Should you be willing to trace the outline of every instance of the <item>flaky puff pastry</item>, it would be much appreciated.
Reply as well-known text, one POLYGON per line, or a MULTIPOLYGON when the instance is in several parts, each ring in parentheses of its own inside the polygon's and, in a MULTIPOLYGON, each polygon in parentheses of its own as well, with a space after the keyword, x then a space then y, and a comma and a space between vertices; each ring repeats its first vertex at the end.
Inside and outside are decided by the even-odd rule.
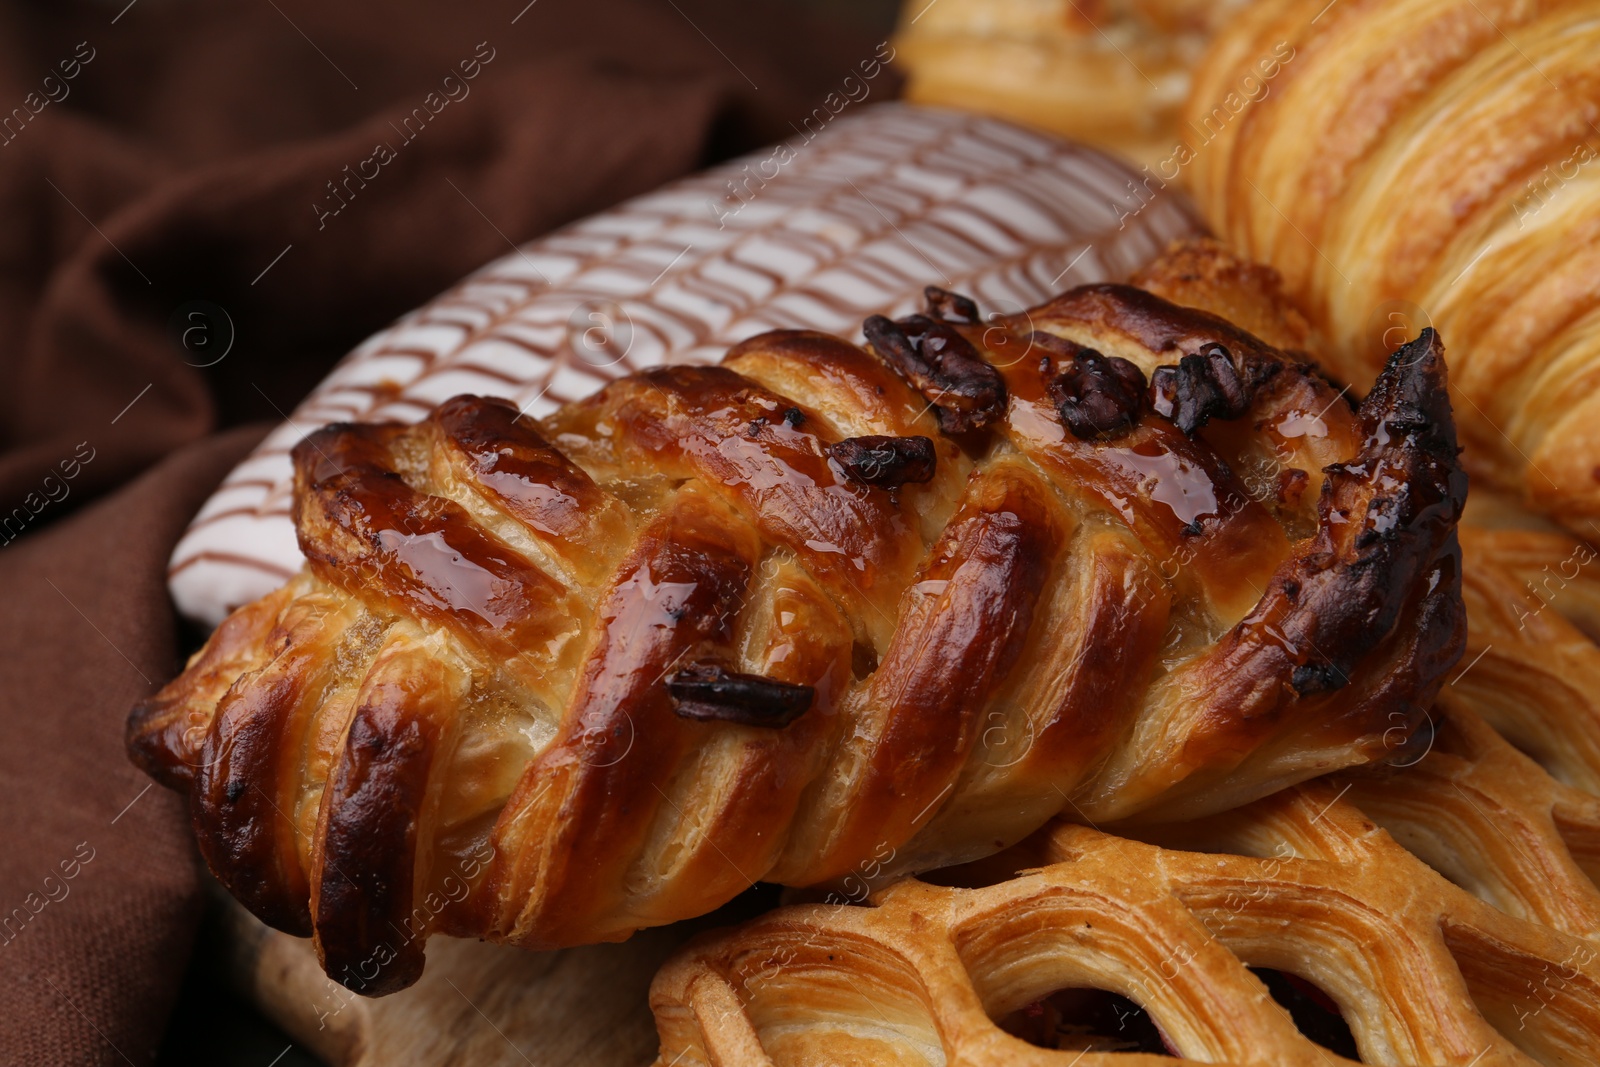
MULTIPOLYGON (((604 940, 709 911, 759 879, 804 886, 846 878, 871 859, 879 876, 969 859, 1012 844, 1068 805, 1097 819, 1220 810, 1330 769, 1396 756, 1463 642, 1456 522, 1465 499, 1437 337, 1424 334, 1392 361, 1358 411, 1308 367, 1222 319, 1127 285, 1075 289, 1029 312, 985 322, 967 299, 930 289, 928 315, 867 321, 870 349, 798 330, 765 334, 736 346, 719 367, 665 367, 621 380, 539 423, 497 400, 457 397, 418 425, 333 425, 296 447, 298 531, 308 567, 280 591, 231 615, 178 679, 132 712, 129 749, 160 780, 188 791, 200 848, 221 882, 269 925, 313 936, 328 974, 363 993, 389 992, 416 979, 430 931, 548 948, 604 940)), ((1208 246, 1177 251, 1143 281, 1237 308, 1292 340, 1267 276, 1208 246)))
POLYGON ((1182 169, 1211 225, 1246 254, 1273 265, 1326 339, 1335 371, 1360 382, 1422 326, 1435 325, 1452 343, 1452 378, 1471 470, 1587 537, 1600 513, 1600 135, 1600 4, 1590 0, 1342 0, 1312 19, 1298 0, 1261 0, 1221 32, 1200 71, 1186 113, 1190 155, 1182 169), (1293 52, 1264 97, 1251 101, 1237 91, 1257 60, 1277 49, 1293 52))
POLYGON ((1189 92, 1191 69, 1201 58, 1210 35, 1244 5, 1244 0, 936 0, 905 0, 894 44, 898 62, 907 74, 906 98, 916 102, 995 114, 1117 150, 1132 159, 1153 164, 1167 153, 1180 110, 1189 92))
MULTIPOLYGON (((658 972, 650 995, 662 1042, 658 1067, 831 1067, 836 1064, 1079 1067, 1153 1067, 1168 1060, 1114 1048, 1049 1013, 1061 991, 1105 989, 1145 1009, 1155 1024, 1156 1052, 1229 1067, 1343 1067, 1356 1062, 1397 1067, 1517 1067, 1589 1063, 1600 1038, 1600 950, 1592 926, 1575 930, 1499 909, 1448 880, 1397 842, 1340 783, 1318 780, 1201 822, 1163 828, 1160 846, 1064 822, 979 867, 940 873, 937 885, 909 879, 876 893, 869 906, 829 903, 786 906, 740 927, 693 941, 658 972), (1358 1058, 1332 1053, 1303 1034, 1256 969, 1274 971, 1313 985, 1347 1026, 1358 1058)), ((1452 835, 1515 862, 1518 878, 1537 878, 1537 862, 1566 856, 1558 840, 1548 852, 1536 838, 1507 846, 1481 821, 1452 835)), ((1484 799, 1454 750, 1441 755, 1437 824, 1484 799)), ((1508 764, 1527 763, 1484 726, 1466 721, 1452 744, 1470 752, 1482 734, 1508 764)), ((1133 1036, 1125 1010, 1112 1033, 1133 1036)))

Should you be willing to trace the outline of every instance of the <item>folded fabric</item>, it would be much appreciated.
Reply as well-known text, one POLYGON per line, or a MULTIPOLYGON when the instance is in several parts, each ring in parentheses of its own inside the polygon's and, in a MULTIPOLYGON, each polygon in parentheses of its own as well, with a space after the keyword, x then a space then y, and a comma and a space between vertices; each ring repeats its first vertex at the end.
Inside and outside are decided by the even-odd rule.
POLYGON ((0 860, 0 1062, 37 1064, 148 1063, 161 1036, 192 937, 199 875, 176 798, 149 791, 121 752, 124 709, 175 672, 185 647, 164 588, 165 561, 184 525, 216 482, 259 439, 260 427, 211 436, 217 428, 279 418, 359 339, 515 244, 720 158, 781 137, 881 42, 866 32, 824 32, 788 11, 716 2, 430 5, 417 1, 360 6, 71 3, 0 11, 0 200, 10 221, 0 242, 0 653, 0 793, 10 825, 0 860), (355 198, 328 199, 349 169, 365 179, 355 198), (394 157, 377 162, 374 147, 387 141, 394 157))

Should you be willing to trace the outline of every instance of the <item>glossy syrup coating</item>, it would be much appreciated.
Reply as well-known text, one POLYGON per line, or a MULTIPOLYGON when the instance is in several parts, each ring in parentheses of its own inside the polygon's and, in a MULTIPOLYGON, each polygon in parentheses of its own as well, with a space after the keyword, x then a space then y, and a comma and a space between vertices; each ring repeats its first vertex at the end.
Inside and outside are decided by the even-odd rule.
POLYGON ((314 938, 330 976, 373 995, 414 982, 432 931, 546 948, 608 940, 711 910, 756 881, 850 886, 984 855, 1015 842, 1061 811, 1099 822, 1220 811, 1327 770, 1385 759, 1420 720, 1464 640, 1455 523, 1464 500, 1439 339, 1426 334, 1401 351, 1357 410, 1303 361, 1207 312, 1161 298, 1240 309, 1282 345, 1298 342, 1265 276, 1206 246, 1175 251, 1132 286, 1086 286, 1017 316, 984 320, 964 297, 932 290, 926 315, 872 326, 869 348, 803 330, 763 334, 734 347, 720 367, 668 366, 633 375, 538 422, 491 398, 456 397, 417 425, 330 425, 296 448, 296 519, 307 568, 280 591, 230 616, 177 680, 135 708, 128 731, 133 757, 168 785, 188 790, 200 849, 222 882, 266 922, 314 938), (1192 356, 1225 388, 1185 432, 1136 389, 1192 356), (1086 397, 1107 422, 1080 437, 1061 409, 1086 397))

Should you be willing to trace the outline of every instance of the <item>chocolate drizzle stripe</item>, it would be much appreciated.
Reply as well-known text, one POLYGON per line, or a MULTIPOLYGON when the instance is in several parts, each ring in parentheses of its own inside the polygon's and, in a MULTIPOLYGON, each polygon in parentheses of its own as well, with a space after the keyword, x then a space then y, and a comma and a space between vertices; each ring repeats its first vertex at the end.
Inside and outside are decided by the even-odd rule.
MULTIPOLYGON (((205 549, 169 566, 167 573, 169 580, 191 567, 204 562, 219 563, 261 571, 271 576, 280 583, 293 576, 293 572, 282 567, 247 555, 219 551, 212 549, 205 549)), ((282 515, 289 519, 289 513, 286 509, 282 515)))

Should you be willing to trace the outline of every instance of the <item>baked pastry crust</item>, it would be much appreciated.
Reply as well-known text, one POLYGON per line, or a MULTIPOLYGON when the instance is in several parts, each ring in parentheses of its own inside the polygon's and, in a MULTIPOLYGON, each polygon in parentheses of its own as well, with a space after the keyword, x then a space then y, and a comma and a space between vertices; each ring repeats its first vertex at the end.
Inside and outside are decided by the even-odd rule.
MULTIPOLYGON (((1594 887, 1574 901, 1535 887, 1540 860, 1571 860, 1538 837, 1519 839, 1527 860, 1503 855, 1487 886, 1517 904, 1528 889, 1543 907, 1528 918, 1513 917, 1452 884, 1400 845, 1365 814, 1376 785, 1354 802, 1337 781, 1317 781, 1197 824, 1169 828, 1173 848, 1121 838, 1079 824, 1059 823, 1018 850, 984 863, 992 871, 1033 868, 986 886, 981 872, 952 872, 943 879, 981 888, 955 888, 908 879, 876 894, 870 907, 826 903, 788 907, 690 944, 661 969, 651 989, 665 1064, 809 1067, 840 1063, 1060 1064, 1062 1054, 1029 1045, 995 1023, 1063 988, 1108 989, 1146 1008, 1168 1046, 1184 1058, 1240 1067, 1320 1067, 1353 1062, 1307 1040, 1247 966, 1290 973, 1319 987, 1337 1005, 1366 1062, 1447 1067, 1583 1062, 1600 1038, 1600 949, 1594 945, 1594 887)), ((1453 717, 1449 727, 1464 726, 1466 748, 1489 745, 1462 775, 1456 753, 1437 773, 1467 800, 1448 799, 1431 813, 1435 823, 1468 804, 1508 798, 1519 815, 1538 808, 1499 789, 1482 795, 1477 778, 1496 779, 1495 762, 1527 763, 1484 726, 1453 717)), ((1077 1062, 1087 1067, 1147 1062, 1142 1056, 1088 1051, 1077 1062)), ((1473 843, 1494 854, 1496 834, 1519 831, 1472 822, 1473 843)), ((1585 805, 1589 830, 1599 825, 1593 800, 1585 805)), ((1414 803, 1427 786, 1402 786, 1414 803)))
MULTIPOLYGON (((1192 1059, 1243 1065, 1348 1063, 1302 1038, 1243 965, 1276 969, 1312 981, 1336 1002, 1366 1062, 1463 1066, 1588 1062, 1600 1038, 1600 646, 1600 573, 1595 548, 1498 506, 1462 527, 1470 633, 1466 662, 1443 691, 1410 755, 1389 767, 1333 776, 1207 819, 1137 828, 1137 843, 1081 825, 1058 824, 999 857, 879 892, 868 909, 838 902, 784 908, 686 947, 660 971, 652 991, 665 1064, 1059 1063, 1000 1030, 995 1021, 1063 986, 1119 991, 1150 1011, 1167 1040, 1192 1059)), ((1138 1061, 1090 1052, 1085 1067, 1138 1061)))
POLYGON ((1325 336, 1331 367, 1348 380, 1360 381, 1421 327, 1431 324, 1452 340, 1452 377, 1472 474, 1589 537, 1600 505, 1600 163, 1600 137, 1592 123, 1600 102, 1600 20, 1587 0, 1405 0, 1336 4, 1314 20, 1293 0, 1261 0, 1222 30, 1201 67, 1185 115, 1188 128, 1206 133, 1184 174, 1212 228, 1245 254, 1280 269, 1289 293, 1325 336), (1222 102, 1252 64, 1282 42, 1295 49, 1268 96, 1231 115, 1222 102))
MULTIPOLYGON (((548 948, 597 941, 709 911, 758 879, 805 886, 847 877, 872 860, 880 877, 972 859, 1017 841, 1067 805, 1095 820, 1221 810, 1328 770, 1395 756, 1460 653, 1463 631, 1456 524, 1464 499, 1438 338, 1425 334, 1393 360, 1358 411, 1306 365, 1216 317, 1129 286, 1091 285, 987 325, 965 299, 930 290, 928 316, 868 320, 875 353, 820 334, 779 331, 737 345, 721 367, 667 367, 621 380, 537 425, 500 400, 455 398, 418 425, 330 425, 295 449, 297 525, 308 568, 280 591, 230 616, 179 678, 132 712, 129 749, 160 780, 188 791, 200 849, 223 884, 269 925, 314 937, 326 970, 355 990, 381 994, 415 981, 430 931, 548 948)), ((1208 246, 1179 252, 1142 279, 1149 287, 1204 288, 1291 335, 1262 276, 1208 246)))

